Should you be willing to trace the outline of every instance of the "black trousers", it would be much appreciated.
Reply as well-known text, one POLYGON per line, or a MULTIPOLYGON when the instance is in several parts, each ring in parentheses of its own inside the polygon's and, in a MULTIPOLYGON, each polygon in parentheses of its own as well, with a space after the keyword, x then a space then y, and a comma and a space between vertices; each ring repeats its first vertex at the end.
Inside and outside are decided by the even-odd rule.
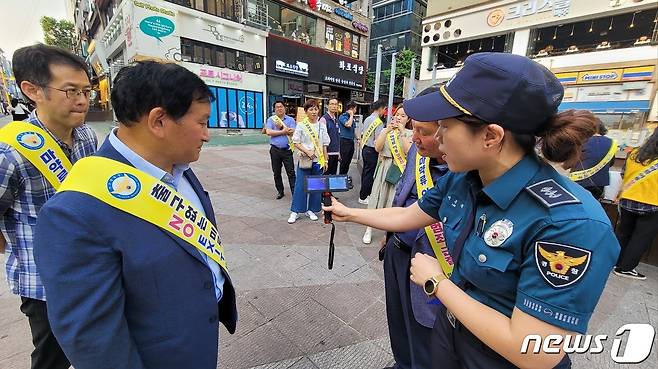
POLYGON ((338 169, 339 155, 328 155, 328 163, 327 168, 324 172, 323 174, 326 175, 335 175, 338 173, 338 169))
MULTIPOLYGON (((486 345, 466 329, 458 320, 453 328, 446 315, 446 310, 445 306, 441 306, 438 313, 432 333, 431 343, 433 359, 432 364, 432 369, 512 369, 517 367, 486 345)), ((566 354, 561 361, 553 369, 567 369, 571 368, 571 360, 566 354)))
POLYGON ((52 331, 48 320, 47 313, 46 302, 39 300, 24 297, 20 297, 22 302, 20 309, 27 317, 31 329, 32 341, 35 348, 31 355, 31 369, 69 369, 70 363, 58 343, 52 331))
POLYGON ((650 213, 641 215, 621 208, 620 218, 616 233, 621 247, 621 251, 616 266, 623 271, 630 271, 637 267, 643 254, 650 246, 658 233, 658 212, 650 213))
POLYGON ((376 150, 372 147, 364 146, 362 150, 363 164, 362 176, 361 180, 360 199, 366 199, 371 193, 373 185, 374 179, 374 175, 377 164, 378 158, 378 154, 376 150))
POLYGON ((387 319, 392 352, 396 363, 395 369, 429 369, 431 365, 431 349, 430 342, 432 329, 424 326, 417 322, 414 316, 411 300, 410 283, 410 273, 411 253, 394 246, 393 237, 390 237, 386 245, 386 250, 384 260, 384 275, 387 319))
POLYGON ((271 144, 270 151, 271 163, 275 185, 277 193, 284 194, 284 188, 281 171, 284 165, 288 179, 291 193, 291 195, 294 191, 295 182, 296 178, 292 151, 288 149, 281 149, 271 144))
POLYGON ((341 138, 340 143, 340 163, 339 174, 343 175, 348 174, 349 168, 354 155, 354 140, 350 139, 341 138))

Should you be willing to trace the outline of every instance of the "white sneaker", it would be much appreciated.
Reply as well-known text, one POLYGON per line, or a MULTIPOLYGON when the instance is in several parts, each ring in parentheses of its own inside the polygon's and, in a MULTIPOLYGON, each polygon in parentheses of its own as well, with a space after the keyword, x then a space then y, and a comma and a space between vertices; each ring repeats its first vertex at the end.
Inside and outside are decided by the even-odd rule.
POLYGON ((288 223, 291 224, 295 223, 297 219, 298 214, 296 212, 292 212, 289 217, 288 219, 288 223))
POLYGON ((372 229, 369 227, 367 227, 362 240, 364 244, 370 244, 372 240, 372 229))
POLYGON ((360 204, 367 205, 369 204, 369 195, 367 198, 363 200, 359 198, 358 201, 360 204))
POLYGON ((317 215, 315 213, 311 211, 307 211, 306 213, 312 221, 317 221, 318 219, 317 215))

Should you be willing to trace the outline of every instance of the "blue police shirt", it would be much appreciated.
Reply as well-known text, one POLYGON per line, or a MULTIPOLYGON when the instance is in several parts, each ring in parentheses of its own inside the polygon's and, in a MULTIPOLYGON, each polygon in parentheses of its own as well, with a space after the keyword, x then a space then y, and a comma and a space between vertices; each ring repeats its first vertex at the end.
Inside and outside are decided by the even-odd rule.
POLYGON ((465 226, 471 208, 476 207, 473 229, 467 236, 451 279, 476 300, 510 317, 514 307, 536 318, 569 331, 585 333, 588 322, 601 295, 610 272, 617 259, 620 248, 607 217, 600 205, 584 189, 560 175, 551 167, 533 155, 528 155, 504 174, 483 188, 476 172, 446 174, 419 202, 420 208, 432 217, 443 221, 446 240, 449 250, 453 253, 458 236, 465 226))

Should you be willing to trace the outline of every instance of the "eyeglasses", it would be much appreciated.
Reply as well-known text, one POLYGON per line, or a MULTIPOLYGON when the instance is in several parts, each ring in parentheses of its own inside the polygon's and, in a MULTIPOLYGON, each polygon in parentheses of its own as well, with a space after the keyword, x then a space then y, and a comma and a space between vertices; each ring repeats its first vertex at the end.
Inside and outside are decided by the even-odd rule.
POLYGON ((62 92, 64 92, 67 98, 69 99, 73 99, 78 97, 82 95, 87 99, 89 99, 92 91, 92 89, 65 89, 67 90, 52 87, 50 86, 43 86, 43 87, 55 90, 62 92))

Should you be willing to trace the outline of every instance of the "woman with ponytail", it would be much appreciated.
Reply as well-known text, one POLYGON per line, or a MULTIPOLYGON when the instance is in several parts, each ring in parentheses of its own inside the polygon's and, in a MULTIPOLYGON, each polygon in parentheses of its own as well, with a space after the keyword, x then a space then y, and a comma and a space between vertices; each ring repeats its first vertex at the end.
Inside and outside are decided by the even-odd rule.
POLYGON ((527 342, 527 335, 535 335, 541 343, 549 335, 584 334, 619 252, 619 247, 606 214, 589 192, 560 174, 534 152, 538 138, 542 157, 549 161, 568 164, 576 161, 585 141, 596 132, 596 119, 590 112, 568 111, 557 113, 564 91, 556 77, 545 67, 523 56, 500 53, 479 53, 468 57, 461 70, 437 92, 404 102, 406 111, 413 120, 441 122, 436 139, 450 170, 412 206, 372 210, 348 208, 336 201, 324 210, 333 211, 333 220, 354 222, 389 231, 398 232, 419 228, 441 221, 446 244, 454 265, 452 270, 443 271, 436 258, 418 252, 411 261, 410 280, 423 287, 430 303, 438 303, 440 307, 432 333, 433 367, 442 369, 473 368, 570 368, 570 359, 560 347, 555 355, 533 350, 537 341, 527 342))
POLYGON ((642 146, 632 151, 628 156, 624 167, 623 184, 619 196, 620 221, 617 230, 617 236, 621 246, 621 253, 614 270, 616 275, 628 278, 642 280, 647 277, 635 270, 642 256, 658 233, 658 128, 653 133, 642 146))

